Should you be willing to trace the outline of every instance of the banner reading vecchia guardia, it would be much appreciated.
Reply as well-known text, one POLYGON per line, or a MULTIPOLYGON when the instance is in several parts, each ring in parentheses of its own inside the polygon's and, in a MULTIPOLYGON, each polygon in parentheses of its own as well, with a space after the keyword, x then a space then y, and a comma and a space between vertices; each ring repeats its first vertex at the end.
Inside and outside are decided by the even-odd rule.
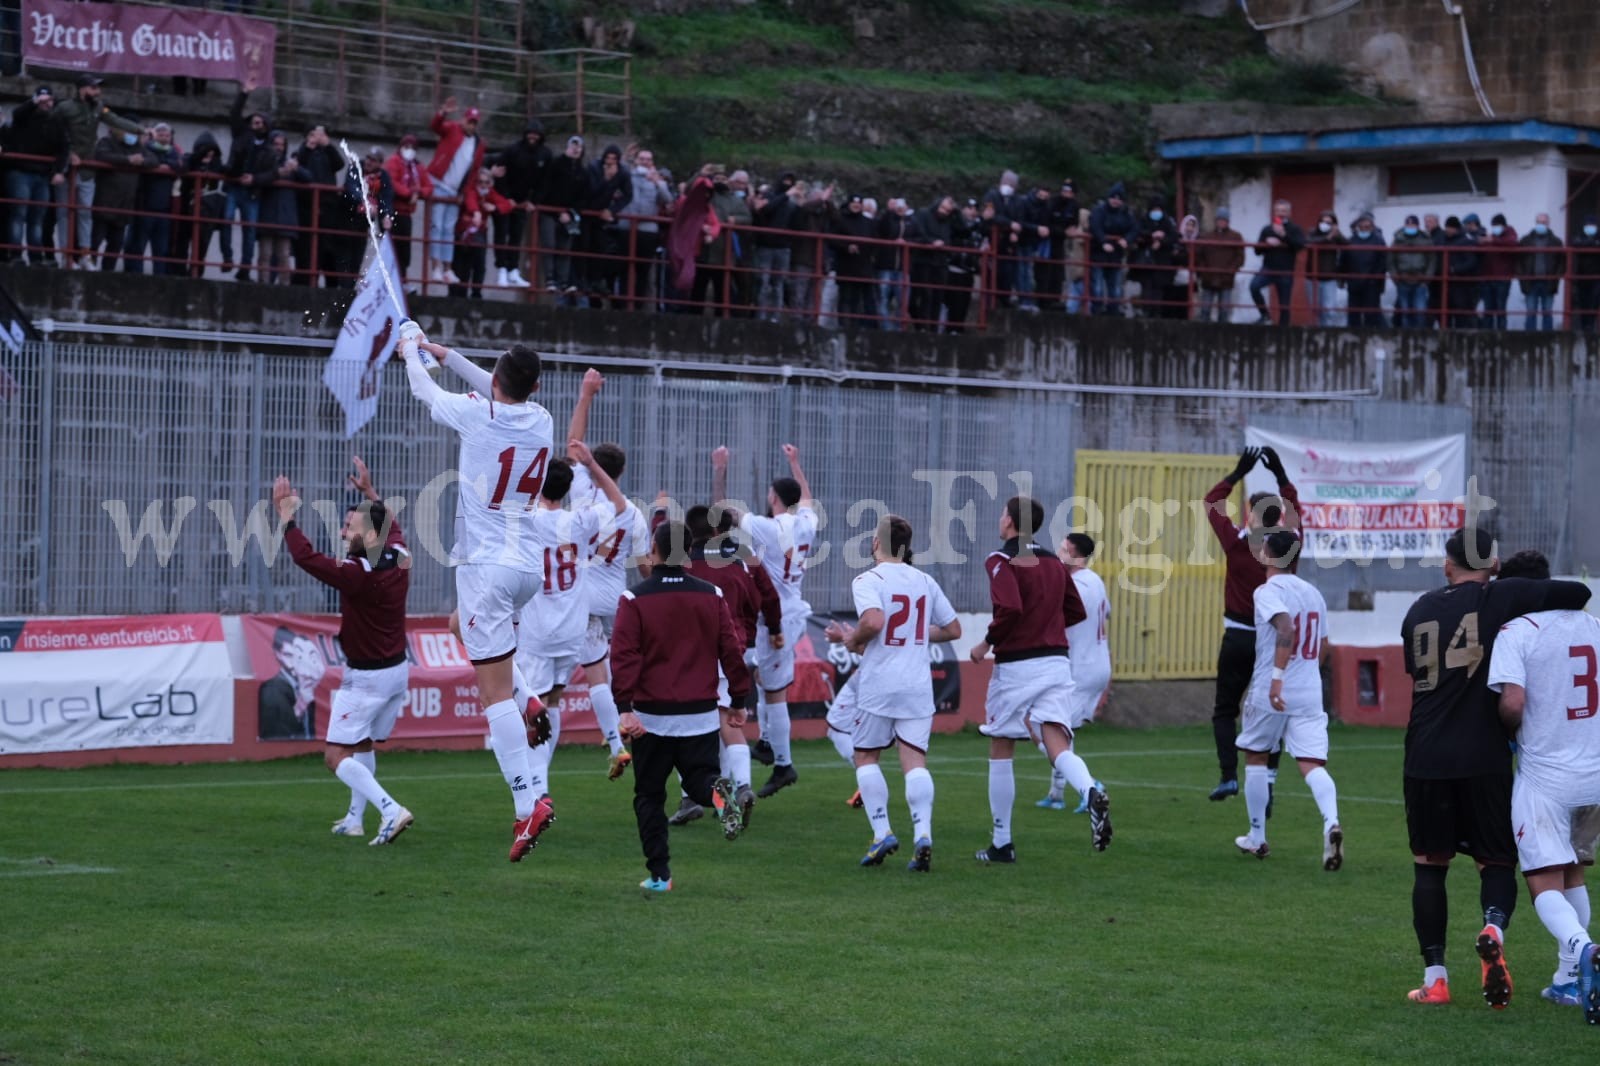
POLYGON ((260 88, 273 86, 276 37, 276 25, 266 20, 200 10, 195 6, 149 6, 140 4, 80 2, 73 0, 23 0, 21 40, 24 60, 30 65, 103 74, 126 74, 162 77, 181 75, 239 81, 252 77, 260 88))
MULTIPOLYGON (((1465 523, 1466 451, 1464 435, 1401 442, 1355 442, 1316 440, 1251 427, 1246 430, 1247 446, 1274 446, 1299 494, 1306 555, 1327 560, 1440 557, 1448 534, 1465 523)), ((1246 493, 1277 490, 1272 474, 1260 465, 1245 478, 1246 493)))
POLYGON ((0 620, 0 754, 30 754, 116 748, 231 743, 233 739, 233 675, 219 615, 175 615, 107 618, 0 620))

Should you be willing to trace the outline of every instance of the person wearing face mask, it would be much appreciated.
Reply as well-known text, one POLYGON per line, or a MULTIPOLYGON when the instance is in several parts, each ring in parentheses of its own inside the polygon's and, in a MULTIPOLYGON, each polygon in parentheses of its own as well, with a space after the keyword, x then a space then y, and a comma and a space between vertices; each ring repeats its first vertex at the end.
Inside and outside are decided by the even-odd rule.
POLYGON ((581 231, 579 207, 587 192, 587 167, 584 159, 585 143, 581 136, 573 135, 568 138, 561 155, 554 158, 547 166, 542 198, 539 202, 539 253, 547 292, 574 296, 579 290, 574 280, 571 258, 566 254, 573 244, 575 235, 581 231))
POLYGON ((177 176, 181 168, 182 153, 174 142, 171 126, 163 122, 155 125, 140 149, 149 169, 140 176, 137 193, 138 214, 134 218, 123 267, 130 272, 144 272, 143 258, 148 247, 152 259, 151 272, 157 276, 177 273, 175 266, 167 260, 169 254, 173 204, 177 176))
POLYGON ((1154 196, 1149 203, 1136 240, 1135 250, 1130 259, 1129 280, 1140 284, 1140 297, 1134 302, 1140 316, 1150 318, 1166 317, 1165 291, 1179 265, 1177 257, 1181 244, 1176 228, 1165 212, 1163 199, 1154 196))
POLYGON ((1573 302, 1577 329, 1593 337, 1600 325, 1600 219, 1592 215, 1585 218, 1579 233, 1572 241, 1573 255, 1573 302))
POLYGON ((394 196, 394 219, 391 229, 391 240, 402 279, 409 273, 412 257, 413 222, 419 201, 430 199, 434 188, 431 176, 417 161, 417 137, 409 133, 400 137, 397 150, 384 162, 384 169, 388 173, 394 196))
POLYGON ((247 77, 237 95, 229 117, 232 136, 226 167, 225 199, 221 242, 223 273, 233 272, 234 266, 231 220, 237 216, 240 224, 240 254, 236 278, 241 281, 250 281, 250 269, 256 253, 257 225, 261 208, 261 190, 254 185, 256 175, 275 170, 274 154, 270 143, 268 114, 259 110, 245 115, 245 104, 257 85, 253 74, 247 77))
POLYGON ((1013 305, 1020 302, 1018 290, 1019 256, 1024 213, 1027 207, 1026 199, 1017 192, 1020 180, 1016 172, 1008 169, 1001 174, 998 184, 986 192, 982 199, 984 205, 993 207, 992 225, 993 231, 992 246, 997 256, 995 282, 998 297, 1013 305))
POLYGON ((114 131, 101 136, 94 150, 93 159, 114 168, 102 172, 96 188, 93 224, 90 241, 85 249, 85 262, 92 262, 97 249, 102 249, 99 268, 112 271, 119 264, 133 220, 132 210, 136 207, 140 168, 150 165, 140 148, 140 137, 136 132, 114 131))
POLYGON ((1476 307, 1479 299, 1479 276, 1481 272, 1481 258, 1476 242, 1454 215, 1446 219, 1442 244, 1443 270, 1445 282, 1446 327, 1451 328, 1475 328, 1477 323, 1476 307))
POLYGON ((1525 330, 1554 330, 1553 303, 1565 265, 1565 251, 1562 240, 1551 230, 1549 214, 1539 213, 1535 218, 1532 230, 1519 241, 1518 282, 1526 305, 1525 330))
MULTIPOLYGON (((252 185, 261 192, 259 207, 260 239, 257 245, 258 270, 262 284, 287 284, 291 281, 295 232, 306 220, 301 217, 297 190, 287 183, 303 184, 311 181, 311 176, 289 152, 287 133, 275 129, 267 136, 270 152, 262 169, 253 175, 252 185)), ((301 268, 309 272, 314 267, 308 263, 301 268)))
MULTIPOLYGON (((60 102, 54 110, 55 119, 65 128, 69 146, 69 159, 74 167, 92 156, 96 148, 97 131, 102 124, 115 133, 142 135, 145 131, 138 123, 113 111, 101 101, 102 80, 94 74, 82 73, 76 79, 76 93, 60 102)), ((55 186, 54 197, 57 207, 57 227, 56 244, 65 267, 78 265, 78 256, 90 247, 92 223, 91 209, 95 201, 97 173, 93 168, 80 168, 75 171, 70 191, 66 182, 55 186), (68 207, 69 194, 74 207, 68 207)))
POLYGON ((1381 328, 1385 325, 1381 302, 1387 270, 1388 251, 1385 236, 1376 224, 1372 213, 1363 211, 1358 218, 1348 242, 1340 252, 1337 271, 1346 286, 1348 299, 1348 325, 1352 328, 1381 328))
POLYGON ((1138 220, 1127 205, 1125 184, 1119 181, 1112 185, 1104 199, 1095 205, 1090 214, 1091 309, 1093 314, 1114 315, 1123 316, 1123 269, 1133 243, 1138 239, 1140 228, 1138 220))
POLYGON ((578 271, 586 283, 591 306, 597 308, 614 299, 624 266, 620 259, 625 250, 617 220, 633 199, 632 175, 629 168, 623 165, 621 148, 610 143, 603 150, 600 158, 588 170, 580 233, 581 247, 586 256, 578 263, 578 271))
POLYGON ((1270 287, 1275 293, 1278 326, 1290 325, 1293 282, 1297 258, 1306 241, 1304 232, 1291 218, 1292 206, 1287 200, 1274 202, 1272 219, 1259 233, 1256 250, 1261 259, 1261 268, 1249 286, 1249 292, 1260 314, 1259 323, 1268 325, 1272 321, 1263 291, 1270 287))
POLYGON ((486 274, 489 242, 492 219, 513 209, 512 203, 495 189, 494 178, 490 168, 483 167, 465 189, 456 231, 452 264, 453 271, 460 279, 460 284, 450 286, 447 293, 454 298, 482 299, 482 287, 486 274))
POLYGON ((1506 315, 1512 279, 1515 275, 1519 256, 1515 250, 1519 239, 1518 231, 1509 224, 1503 214, 1496 214, 1491 220, 1486 241, 1488 249, 1484 257, 1484 278, 1482 286, 1484 309, 1482 328, 1500 329, 1506 327, 1506 315))
POLYGON ((1217 321, 1226 323, 1231 321, 1231 302, 1238 271, 1245 265, 1244 237, 1231 227, 1231 210, 1225 206, 1217 208, 1211 233, 1195 243, 1193 255, 1194 271, 1198 285, 1198 321, 1217 321))
POLYGON ((479 132, 481 113, 477 107, 467 107, 459 123, 450 118, 459 105, 452 94, 430 121, 430 128, 440 139, 427 169, 434 182, 435 198, 430 205, 430 250, 434 260, 429 279, 454 285, 460 282, 448 265, 453 255, 453 241, 461 206, 460 199, 464 186, 470 183, 483 165, 487 147, 479 132))
POLYGON ((1437 255, 1432 250, 1433 239, 1422 230, 1418 217, 1414 214, 1406 216, 1403 227, 1392 240, 1390 258, 1390 271, 1396 286, 1394 313, 1396 328, 1424 328, 1427 324, 1428 296, 1428 282, 1435 272, 1437 255))
POLYGON ((1338 325, 1337 292, 1342 285, 1338 268, 1340 252, 1348 242, 1341 229, 1336 214, 1330 209, 1319 216, 1317 226, 1307 236, 1306 292, 1318 326, 1332 327, 1338 325))

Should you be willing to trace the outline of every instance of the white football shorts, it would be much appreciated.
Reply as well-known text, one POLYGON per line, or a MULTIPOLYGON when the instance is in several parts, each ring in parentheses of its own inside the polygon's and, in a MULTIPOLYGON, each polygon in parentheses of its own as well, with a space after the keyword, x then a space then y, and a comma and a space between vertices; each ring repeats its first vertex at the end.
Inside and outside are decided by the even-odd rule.
POLYGON ((1058 724, 1071 731, 1072 695, 1074 688, 1070 663, 1066 656, 1047 656, 1038 658, 995 664, 985 698, 986 720, 979 731, 990 737, 1025 741, 1031 739, 1030 722, 1034 729, 1046 722, 1058 724))
POLYGON ((461 564, 454 568, 461 633, 468 656, 474 663, 499 659, 516 652, 520 617, 525 605, 539 590, 543 575, 494 564, 461 564))
POLYGON ((408 694, 409 663, 402 663, 376 671, 345 668, 341 685, 332 695, 326 743, 353 747, 366 740, 381 741, 389 737, 408 694))

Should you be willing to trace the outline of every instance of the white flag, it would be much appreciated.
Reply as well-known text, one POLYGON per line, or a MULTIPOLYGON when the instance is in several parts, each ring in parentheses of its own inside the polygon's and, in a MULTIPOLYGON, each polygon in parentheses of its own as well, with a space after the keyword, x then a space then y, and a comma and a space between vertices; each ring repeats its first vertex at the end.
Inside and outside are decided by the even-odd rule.
POLYGON ((398 279, 400 275, 389 238, 384 234, 377 255, 372 254, 370 243, 364 272, 356 290, 322 378, 346 414, 346 435, 351 438, 377 413, 378 390, 383 368, 396 349, 398 327, 407 315, 404 307, 397 307, 385 283, 379 262, 386 263, 392 277, 398 279))

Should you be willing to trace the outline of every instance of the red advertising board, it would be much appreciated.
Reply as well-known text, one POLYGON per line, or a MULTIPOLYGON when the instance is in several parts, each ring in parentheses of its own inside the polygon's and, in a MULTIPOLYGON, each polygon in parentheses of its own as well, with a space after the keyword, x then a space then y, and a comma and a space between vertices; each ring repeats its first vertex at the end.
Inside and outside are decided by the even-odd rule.
POLYGON ((136 4, 80 2, 73 0, 23 0, 21 34, 24 60, 30 65, 103 74, 124 74, 169 77, 175 75, 243 81, 252 76, 258 86, 265 88, 273 84, 276 30, 272 22, 184 6, 157 7, 136 4))

